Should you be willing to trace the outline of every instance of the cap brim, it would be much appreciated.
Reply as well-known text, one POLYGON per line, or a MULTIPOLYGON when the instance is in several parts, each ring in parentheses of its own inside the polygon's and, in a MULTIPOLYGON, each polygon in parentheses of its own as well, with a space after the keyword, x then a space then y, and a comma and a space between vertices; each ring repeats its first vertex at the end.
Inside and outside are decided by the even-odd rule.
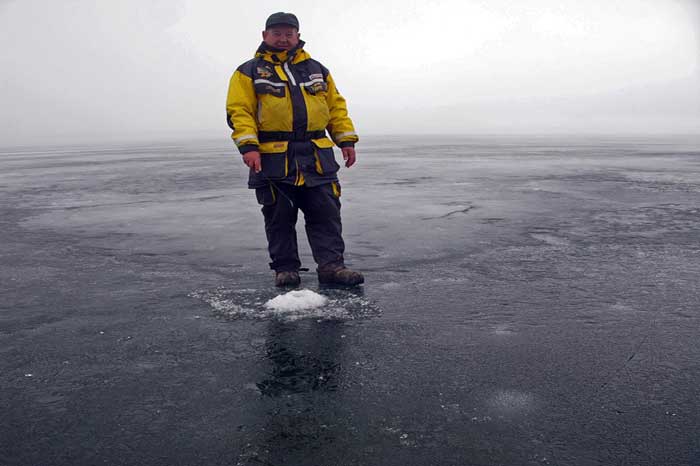
POLYGON ((276 23, 268 24, 266 27, 266 29, 268 29, 275 26, 287 26, 292 27, 298 29, 298 25, 288 23, 280 22, 281 23, 276 23))

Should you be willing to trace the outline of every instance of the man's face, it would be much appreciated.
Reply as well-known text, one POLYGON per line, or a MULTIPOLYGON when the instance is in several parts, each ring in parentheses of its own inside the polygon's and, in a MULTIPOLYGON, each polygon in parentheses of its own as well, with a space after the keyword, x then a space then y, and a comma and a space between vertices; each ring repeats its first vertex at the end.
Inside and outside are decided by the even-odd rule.
POLYGON ((273 26, 263 32, 263 41, 269 46, 280 49, 286 50, 290 50, 299 43, 299 33, 296 28, 291 26, 279 25, 277 26, 273 26))

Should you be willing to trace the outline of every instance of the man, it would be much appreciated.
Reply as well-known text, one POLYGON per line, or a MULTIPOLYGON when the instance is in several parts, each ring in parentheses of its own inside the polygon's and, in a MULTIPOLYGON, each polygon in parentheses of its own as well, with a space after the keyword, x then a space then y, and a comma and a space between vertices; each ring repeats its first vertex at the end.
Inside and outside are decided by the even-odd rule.
POLYGON ((239 66, 231 78, 227 98, 227 122, 233 131, 232 137, 250 170, 248 186, 256 191, 257 200, 262 206, 269 252, 277 286, 298 286, 300 282, 298 271, 300 267, 295 226, 299 208, 304 213, 307 234, 317 268, 319 283, 355 286, 365 282, 361 273, 345 268, 340 205, 341 188, 337 176, 339 166, 334 159, 333 142, 341 148, 346 167, 351 167, 356 159, 354 146, 358 139, 352 122, 348 115, 345 100, 339 93, 328 70, 303 50, 304 42, 300 40, 298 19, 291 13, 277 12, 268 17, 262 36, 263 40, 253 59, 239 66), (326 129, 332 139, 326 137, 326 129))

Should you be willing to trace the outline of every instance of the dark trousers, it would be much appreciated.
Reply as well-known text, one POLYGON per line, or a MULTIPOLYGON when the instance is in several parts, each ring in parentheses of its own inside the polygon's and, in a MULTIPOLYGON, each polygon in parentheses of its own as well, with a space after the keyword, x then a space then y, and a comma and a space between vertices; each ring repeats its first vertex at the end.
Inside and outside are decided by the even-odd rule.
POLYGON ((329 183, 312 187, 298 186, 282 183, 277 183, 264 188, 257 188, 256 193, 259 203, 263 204, 262 211, 265 222, 265 229, 268 242, 268 249, 271 259, 270 268, 276 271, 297 271, 301 265, 298 254, 297 237, 295 228, 299 208, 304 213, 305 228, 314 259, 320 271, 344 266, 344 245, 340 212, 341 204, 338 195, 334 192, 333 185, 329 183))

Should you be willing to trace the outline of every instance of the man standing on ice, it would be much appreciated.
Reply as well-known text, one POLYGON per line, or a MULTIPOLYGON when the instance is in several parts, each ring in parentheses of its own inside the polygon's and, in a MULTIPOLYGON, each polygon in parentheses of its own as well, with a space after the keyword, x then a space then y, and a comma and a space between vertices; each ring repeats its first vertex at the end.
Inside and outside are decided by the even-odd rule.
POLYGON ((291 13, 277 12, 268 17, 262 36, 263 40, 254 57, 237 68, 230 81, 227 99, 227 122, 233 131, 232 137, 250 170, 248 186, 256 191, 257 200, 262 206, 269 252, 277 286, 299 286, 300 280, 298 272, 300 267, 295 226, 299 209, 303 211, 307 235, 317 267, 319 283, 357 285, 365 282, 362 274, 345 267, 340 206, 341 189, 337 176, 339 166, 334 159, 333 143, 341 148, 346 167, 351 167, 356 159, 354 146, 358 138, 348 114, 345 99, 340 95, 328 70, 303 49, 304 42, 300 40, 298 19, 291 13), (326 137, 326 129, 332 139, 326 137))

